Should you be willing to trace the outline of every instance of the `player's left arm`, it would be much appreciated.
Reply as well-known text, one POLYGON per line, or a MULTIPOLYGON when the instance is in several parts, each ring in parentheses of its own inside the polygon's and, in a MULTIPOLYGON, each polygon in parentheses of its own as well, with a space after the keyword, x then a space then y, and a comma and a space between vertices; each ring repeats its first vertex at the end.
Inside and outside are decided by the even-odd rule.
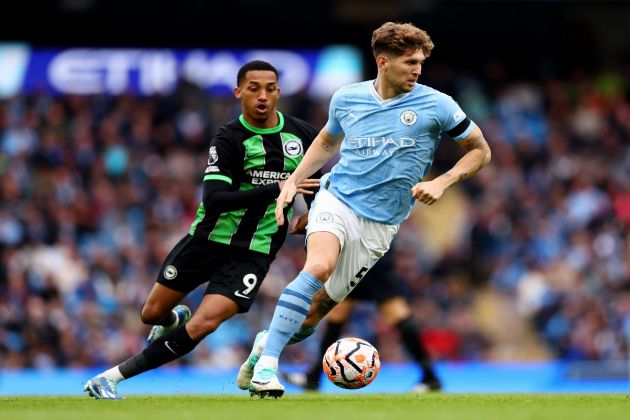
POLYGON ((447 172, 430 181, 417 183, 412 189, 412 193, 415 198, 424 203, 430 205, 434 203, 440 198, 446 189, 457 182, 470 178, 490 162, 491 158, 491 153, 490 148, 481 131, 476 125, 464 139, 457 142, 461 147, 467 150, 466 154, 447 172))

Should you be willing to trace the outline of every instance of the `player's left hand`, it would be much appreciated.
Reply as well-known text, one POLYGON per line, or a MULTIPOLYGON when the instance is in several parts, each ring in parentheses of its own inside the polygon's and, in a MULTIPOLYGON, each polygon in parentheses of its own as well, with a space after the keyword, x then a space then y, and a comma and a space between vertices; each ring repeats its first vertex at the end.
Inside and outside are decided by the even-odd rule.
POLYGON ((310 179, 310 178, 302 181, 298 184, 297 189, 297 193, 299 194, 303 194, 310 195, 314 194, 314 190, 318 188, 320 184, 320 180, 318 179, 310 179))
POLYGON ((420 182, 415 185, 411 190, 413 196, 419 201, 428 205, 434 204, 443 194, 445 187, 437 180, 431 180, 433 181, 420 182))
POLYGON ((295 222, 291 228, 290 229, 289 233, 294 234, 305 234, 306 232, 306 228, 308 220, 308 212, 306 212, 297 217, 295 222))

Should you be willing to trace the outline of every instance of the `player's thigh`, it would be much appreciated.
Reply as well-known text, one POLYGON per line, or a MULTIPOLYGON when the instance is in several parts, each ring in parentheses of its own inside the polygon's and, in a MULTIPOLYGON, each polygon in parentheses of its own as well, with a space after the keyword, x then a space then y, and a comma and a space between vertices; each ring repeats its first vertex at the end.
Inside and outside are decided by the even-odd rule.
POLYGON ((174 246, 165 259, 157 276, 156 283, 153 287, 142 309, 142 318, 146 321, 158 321, 164 318, 173 307, 187 294, 201 284, 207 281, 213 266, 211 245, 206 240, 186 235, 174 246))
POLYGON ((357 218, 351 209, 326 190, 320 190, 317 194, 309 212, 307 228, 307 260, 305 266, 305 270, 324 282, 335 268, 338 257, 348 237, 349 230, 356 229, 351 226, 357 224, 357 218))
POLYGON ((357 234, 352 233, 348 235, 348 239, 343 247, 335 270, 325 285, 326 291, 332 300, 340 302, 355 288, 370 269, 387 251, 397 231, 397 226, 386 225, 368 221, 361 219, 357 228, 357 234))
POLYGON ((237 257, 233 256, 225 259, 216 265, 205 293, 208 295, 214 294, 223 296, 235 302, 238 306, 238 312, 242 313, 247 312, 255 299, 260 287, 268 272, 274 258, 264 254, 256 255, 251 255, 254 253, 248 253, 237 257))
POLYGON ((210 241, 192 236, 187 235, 178 242, 165 259, 160 270, 157 277, 156 282, 169 289, 187 294, 203 283, 207 282, 212 272, 217 260, 221 258, 219 253, 210 241))
POLYGON ((331 232, 319 231, 310 234, 307 240, 307 257, 303 270, 319 279, 320 281, 325 282, 334 270, 341 250, 339 238, 331 232))

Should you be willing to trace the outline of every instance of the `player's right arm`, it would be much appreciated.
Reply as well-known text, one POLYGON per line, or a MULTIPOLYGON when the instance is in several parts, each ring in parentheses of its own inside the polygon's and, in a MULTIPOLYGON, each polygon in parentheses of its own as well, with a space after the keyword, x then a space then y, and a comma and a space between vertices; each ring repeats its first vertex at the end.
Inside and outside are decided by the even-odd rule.
POLYGON ((323 165, 330 161, 339 149, 343 138, 343 133, 338 135, 331 135, 325 126, 317 136, 305 154, 303 159, 292 174, 286 181, 278 197, 275 212, 278 225, 284 225, 284 206, 291 203, 295 196, 301 183, 314 173, 323 167, 323 165))
POLYGON ((273 201, 281 189, 278 183, 269 184, 244 191, 233 188, 233 184, 239 182, 243 168, 243 151, 239 150, 224 128, 221 128, 211 142, 208 161, 203 180, 203 195, 202 200, 206 209, 213 208, 222 212, 248 208, 252 203, 269 202, 273 201))
POLYGON ((287 180, 281 191, 276 203, 275 215, 278 225, 284 225, 284 207, 291 202, 298 191, 298 187, 302 181, 323 167, 323 165, 331 160, 339 149, 343 138, 343 130, 338 117, 338 113, 341 106, 344 101, 344 96, 341 92, 342 88, 334 94, 331 100, 329 108, 327 124, 321 130, 309 147, 302 160, 293 173, 287 180))
MULTIPOLYGON (((202 201, 206 209, 213 208, 222 212, 244 209, 261 202, 273 202, 281 191, 285 181, 268 184, 243 191, 234 188, 233 186, 242 176, 243 170, 243 151, 238 148, 225 130, 221 128, 215 138, 211 141, 208 162, 203 180, 203 192, 202 201)), ((297 186, 297 193, 309 195, 319 186, 319 179, 304 179, 297 186)))

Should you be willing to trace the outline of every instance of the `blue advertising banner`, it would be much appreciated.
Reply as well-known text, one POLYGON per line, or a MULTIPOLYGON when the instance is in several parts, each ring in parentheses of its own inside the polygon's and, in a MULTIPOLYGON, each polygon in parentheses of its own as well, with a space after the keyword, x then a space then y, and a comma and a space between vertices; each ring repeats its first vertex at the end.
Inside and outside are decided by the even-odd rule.
POLYGON ((235 85, 236 72, 246 62, 256 59, 269 60, 280 72, 280 85, 285 96, 301 93, 314 97, 328 97, 339 87, 362 80, 363 65, 360 51, 353 46, 336 45, 314 50, 284 49, 194 49, 190 50, 168 49, 112 49, 96 48, 32 49, 27 44, 0 43, 0 98, 41 91, 53 94, 67 94, 86 95, 105 94, 114 95, 126 93, 142 96, 155 95, 167 95, 173 92, 182 80, 197 85, 211 94, 218 95, 230 94, 235 85))

